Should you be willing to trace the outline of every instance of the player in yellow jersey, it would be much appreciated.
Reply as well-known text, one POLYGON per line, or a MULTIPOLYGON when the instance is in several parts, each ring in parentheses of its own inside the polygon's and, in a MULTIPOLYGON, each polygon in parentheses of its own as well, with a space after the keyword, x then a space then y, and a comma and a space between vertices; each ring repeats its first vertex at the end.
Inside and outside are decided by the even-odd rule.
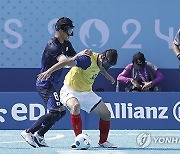
MULTIPOLYGON (((73 66, 67 74, 64 81, 64 85, 61 89, 60 94, 60 101, 70 110, 72 127, 76 136, 82 133, 82 123, 80 115, 80 108, 88 113, 93 112, 100 117, 99 125, 100 135, 99 143, 98 143, 100 147, 109 148, 116 148, 113 144, 107 141, 108 135, 109 134, 111 114, 107 107, 99 96, 92 91, 92 86, 99 72, 100 72, 109 80, 114 84, 115 80, 106 70, 115 65, 117 61, 118 55, 116 49, 110 49, 105 51, 101 54, 95 53, 93 52, 91 56, 85 55, 76 56, 72 58, 59 62, 54 65, 46 71, 38 75, 38 80, 45 80, 49 78, 53 72, 67 65, 73 66)), ((75 144, 72 144, 71 148, 76 148, 75 144)))

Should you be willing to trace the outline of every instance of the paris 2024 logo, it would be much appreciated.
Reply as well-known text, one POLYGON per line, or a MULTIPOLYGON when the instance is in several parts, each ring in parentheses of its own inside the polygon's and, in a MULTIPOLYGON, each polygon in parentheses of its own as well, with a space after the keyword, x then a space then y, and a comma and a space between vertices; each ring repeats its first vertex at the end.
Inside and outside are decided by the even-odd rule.
POLYGON ((86 21, 82 24, 79 34, 81 42, 88 48, 100 48, 104 46, 107 42, 109 38, 109 31, 108 27, 102 20, 96 19, 90 19, 86 21))

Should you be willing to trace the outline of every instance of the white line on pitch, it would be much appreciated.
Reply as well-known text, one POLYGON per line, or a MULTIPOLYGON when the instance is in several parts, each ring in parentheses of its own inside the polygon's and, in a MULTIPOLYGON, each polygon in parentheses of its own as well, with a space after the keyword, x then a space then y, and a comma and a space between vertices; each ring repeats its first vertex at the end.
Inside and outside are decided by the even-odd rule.
MULTIPOLYGON (((58 135, 54 136, 56 137, 47 138, 46 140, 54 140, 59 139, 64 137, 64 135, 60 134, 58 135)), ((0 144, 6 144, 17 143, 21 143, 26 141, 6 141, 4 142, 0 142, 0 144)))

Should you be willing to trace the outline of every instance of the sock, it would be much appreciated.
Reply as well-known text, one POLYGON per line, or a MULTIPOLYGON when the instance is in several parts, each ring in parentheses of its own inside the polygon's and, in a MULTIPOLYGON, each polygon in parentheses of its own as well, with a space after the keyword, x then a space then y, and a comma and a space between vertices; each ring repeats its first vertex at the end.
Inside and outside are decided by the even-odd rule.
POLYGON ((74 132, 76 136, 82 133, 82 123, 81 119, 80 114, 76 115, 72 115, 71 113, 71 121, 74 132))
POLYGON ((108 137, 110 126, 110 121, 105 121, 101 119, 100 119, 99 123, 100 137, 99 143, 101 144, 105 142, 105 140, 106 142, 108 137))

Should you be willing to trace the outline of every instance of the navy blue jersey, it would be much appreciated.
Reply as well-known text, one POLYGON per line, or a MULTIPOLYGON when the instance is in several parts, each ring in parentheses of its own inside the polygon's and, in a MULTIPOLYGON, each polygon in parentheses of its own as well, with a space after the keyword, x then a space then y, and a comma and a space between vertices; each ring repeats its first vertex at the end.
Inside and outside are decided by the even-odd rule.
POLYGON ((78 56, 74 59, 76 60, 74 61, 77 67, 80 67, 85 70, 89 67, 90 67, 91 63, 91 59, 90 56, 84 55, 80 55, 82 56, 78 56))
MULTIPOLYGON (((41 71, 39 72, 43 72, 45 71, 51 67, 58 62, 56 58, 62 54, 69 57, 73 57, 76 53, 70 42, 71 41, 65 41, 62 45, 56 37, 55 37, 50 40, 49 41, 46 46, 42 56, 41 63, 41 71)), ((60 69, 51 74, 51 75, 48 79, 48 80, 40 82, 41 81, 37 81, 36 83, 36 86, 44 86, 48 84, 58 84, 60 79, 60 76, 62 72, 62 69, 60 69)))

